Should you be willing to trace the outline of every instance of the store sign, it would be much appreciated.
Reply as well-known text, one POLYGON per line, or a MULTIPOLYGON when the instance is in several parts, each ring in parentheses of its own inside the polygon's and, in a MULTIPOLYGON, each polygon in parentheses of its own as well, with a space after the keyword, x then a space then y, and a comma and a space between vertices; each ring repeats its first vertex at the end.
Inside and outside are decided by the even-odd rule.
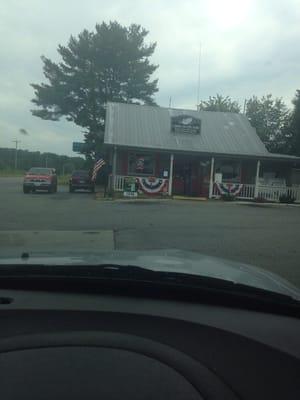
POLYGON ((136 178, 134 177, 125 177, 124 180, 124 189, 123 193, 124 197, 137 197, 137 187, 136 178))
POLYGON ((201 128, 201 120, 197 118, 187 115, 180 115, 176 116, 171 116, 171 131, 175 133, 186 134, 200 134, 201 128))

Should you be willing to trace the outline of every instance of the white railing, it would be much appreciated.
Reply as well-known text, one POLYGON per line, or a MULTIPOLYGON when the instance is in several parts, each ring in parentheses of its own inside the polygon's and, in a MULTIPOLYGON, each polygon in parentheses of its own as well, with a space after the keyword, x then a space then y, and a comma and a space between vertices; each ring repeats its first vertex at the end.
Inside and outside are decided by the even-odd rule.
MULTIPOLYGON (((264 185, 260 184, 257 188, 257 197, 263 199, 270 201, 278 201, 282 195, 288 195, 294 198, 296 202, 300 202, 300 186, 294 186, 290 187, 286 186, 280 186, 264 185)), ((240 199, 254 199, 255 195, 255 184, 244 184, 237 198, 240 199)), ((212 197, 218 198, 220 195, 216 183, 213 187, 212 197)))
POLYGON ((273 201, 279 201, 280 197, 284 195, 287 195, 292 197, 296 199, 294 200, 300 202, 300 188, 298 187, 276 186, 264 185, 260 184, 258 187, 258 197, 266 200, 273 201))
MULTIPOLYGON (((288 186, 278 186, 264 185, 260 184, 257 189, 257 197, 267 200, 272 201, 279 201, 281 195, 289 195, 295 198, 296 202, 300 202, 300 187, 298 186, 286 187, 288 186)), ((244 184, 237 198, 247 200, 254 199, 255 195, 255 184, 244 184)), ((119 175, 115 175, 114 180, 114 184, 113 186, 115 191, 124 191, 124 181, 127 176, 119 175)), ((220 194, 215 183, 213 186, 212 197, 219 198, 220 194)))
POLYGON ((237 198, 242 199, 253 199, 255 195, 255 185, 253 184, 243 184, 242 188, 237 198))
POLYGON ((114 177, 113 188, 114 186, 114 191, 123 191, 124 187, 124 183, 126 176, 119 175, 115 175, 114 177))
MULTIPOLYGON (((253 184, 243 184, 242 188, 240 192, 236 197, 239 199, 253 199, 255 195, 255 185, 253 184)), ((214 184, 213 187, 212 197, 216 197, 217 198, 221 196, 216 184, 214 184)))

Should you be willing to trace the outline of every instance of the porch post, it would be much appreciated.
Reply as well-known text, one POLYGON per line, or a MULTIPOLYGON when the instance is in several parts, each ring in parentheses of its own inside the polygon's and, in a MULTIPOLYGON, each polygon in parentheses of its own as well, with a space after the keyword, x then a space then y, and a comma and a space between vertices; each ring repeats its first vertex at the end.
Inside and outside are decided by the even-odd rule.
POLYGON ((113 149, 112 167, 112 177, 111 188, 114 192, 115 186, 115 179, 116 173, 117 157, 117 148, 115 145, 113 149))
POLYGON ((174 159, 174 155, 173 152, 170 156, 170 163, 169 180, 169 188, 168 193, 170 197, 172 194, 173 175, 173 169, 174 159))
POLYGON ((213 191, 213 187, 214 181, 213 183, 214 177, 214 157, 212 157, 211 160, 210 178, 209 187, 209 198, 212 198, 213 191))
POLYGON ((260 164, 260 160, 258 160, 257 163, 256 173, 255 184, 254 198, 256 198, 258 195, 258 188, 259 180, 260 164))

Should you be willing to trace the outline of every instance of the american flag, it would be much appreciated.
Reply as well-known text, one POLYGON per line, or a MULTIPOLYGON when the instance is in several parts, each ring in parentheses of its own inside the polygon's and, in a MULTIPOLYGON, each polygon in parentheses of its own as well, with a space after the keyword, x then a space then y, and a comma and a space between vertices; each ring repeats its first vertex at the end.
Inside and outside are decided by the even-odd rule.
POLYGON ((94 165, 92 176, 92 178, 91 178, 93 182, 95 182, 97 175, 98 171, 107 163, 104 161, 105 160, 101 158, 97 160, 94 165))

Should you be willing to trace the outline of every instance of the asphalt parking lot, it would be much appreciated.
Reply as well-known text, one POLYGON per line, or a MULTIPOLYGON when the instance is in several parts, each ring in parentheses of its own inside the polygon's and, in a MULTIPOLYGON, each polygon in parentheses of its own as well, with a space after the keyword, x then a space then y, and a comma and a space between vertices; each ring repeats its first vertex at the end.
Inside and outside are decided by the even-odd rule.
POLYGON ((0 256, 17 255, 25 249, 34 251, 44 246, 50 253, 60 249, 71 252, 83 249, 90 251, 118 249, 142 250, 174 248, 193 251, 256 265, 279 274, 300 287, 300 207, 264 207, 252 205, 242 205, 217 201, 179 201, 172 200, 150 201, 110 201, 96 200, 95 195, 88 193, 69 193, 66 186, 60 186, 56 194, 38 193, 25 195, 22 191, 22 180, 18 178, 0 178, 0 256))

